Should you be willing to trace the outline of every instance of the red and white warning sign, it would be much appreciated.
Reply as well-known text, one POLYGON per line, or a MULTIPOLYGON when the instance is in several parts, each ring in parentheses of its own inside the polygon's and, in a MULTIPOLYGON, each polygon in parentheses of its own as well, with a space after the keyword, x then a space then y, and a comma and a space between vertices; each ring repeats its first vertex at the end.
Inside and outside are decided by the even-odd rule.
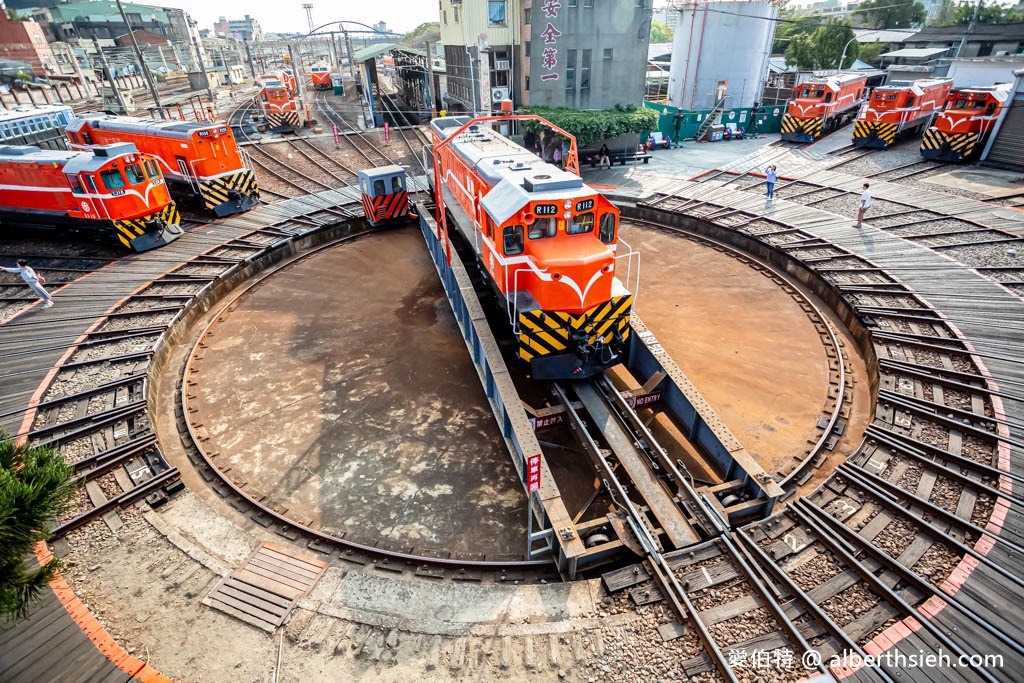
POLYGON ((536 492, 540 489, 541 471, 541 455, 537 454, 527 457, 527 487, 528 493, 536 492))

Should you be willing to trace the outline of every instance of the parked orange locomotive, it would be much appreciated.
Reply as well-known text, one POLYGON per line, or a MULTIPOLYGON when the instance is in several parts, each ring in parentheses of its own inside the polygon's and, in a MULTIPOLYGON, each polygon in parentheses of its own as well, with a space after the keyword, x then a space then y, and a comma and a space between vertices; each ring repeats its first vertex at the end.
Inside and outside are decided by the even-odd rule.
POLYGON ((218 124, 181 121, 162 121, 101 114, 90 114, 73 121, 65 130, 73 146, 80 148, 85 145, 131 142, 143 153, 156 158, 176 197, 190 197, 201 201, 204 208, 221 217, 249 210, 259 202, 259 194, 254 171, 248 167, 229 127, 218 124))
POLYGON ((944 109, 939 113, 931 127, 924 133, 920 153, 925 159, 949 162, 958 162, 973 159, 979 156, 1003 108, 1009 105, 1012 87, 1010 83, 991 86, 953 89, 947 96, 944 109))
MULTIPOLYGON (((627 260, 627 281, 639 271, 638 256, 631 250, 621 254, 618 231, 619 210, 577 175, 547 163, 495 131, 479 119, 446 116, 430 122, 434 144, 434 185, 441 188, 438 206, 444 208, 475 253, 504 305, 518 343, 518 356, 529 364, 532 376, 538 380, 589 377, 621 362, 628 349, 633 294, 616 276, 616 259, 627 260)), ((511 116, 511 102, 506 100, 508 119, 537 119, 570 139, 569 168, 576 171, 575 139, 536 116, 511 116)), ((443 227, 448 222, 447 214, 440 219, 443 227)))
POLYGON ((320 62, 311 66, 310 71, 312 86, 314 90, 329 90, 332 88, 331 81, 330 66, 324 62, 320 62))
POLYGON ((867 77, 861 74, 841 74, 798 84, 794 89, 781 124, 781 140, 800 142, 812 142, 856 117, 859 108, 864 100, 867 77))
POLYGON ((293 132, 299 129, 300 125, 298 104, 292 95, 292 91, 288 85, 288 78, 283 72, 261 75, 260 80, 261 89, 258 96, 261 112, 271 132, 293 132))
POLYGON ((145 251, 171 242, 181 236, 180 219, 176 206, 170 197, 156 159, 139 153, 133 144, 120 143, 96 146, 85 152, 44 150, 31 146, 0 146, 0 224, 3 234, 11 236, 13 225, 29 225, 72 232, 93 233, 116 239, 122 245, 135 251, 145 251))
POLYGON ((855 123, 852 141, 853 146, 885 148, 893 144, 897 136, 907 136, 924 130, 942 107, 953 84, 952 79, 946 78, 918 79, 908 86, 887 85, 875 88, 868 100, 868 104, 855 123))

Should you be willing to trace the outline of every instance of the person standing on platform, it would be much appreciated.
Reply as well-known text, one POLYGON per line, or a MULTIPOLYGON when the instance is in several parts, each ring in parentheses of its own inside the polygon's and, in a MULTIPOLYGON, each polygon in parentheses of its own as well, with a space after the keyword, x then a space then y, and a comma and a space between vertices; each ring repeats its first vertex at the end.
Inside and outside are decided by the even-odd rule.
POLYGON ((864 183, 863 186, 863 193, 862 193, 859 205, 856 227, 861 229, 864 216, 871 204, 871 195, 868 183, 864 183))
POLYGON ((38 275, 27 263, 26 259, 17 259, 17 268, 0 267, 4 271, 12 273, 18 273, 24 281, 40 299, 44 301, 44 306, 48 308, 54 305, 53 299, 43 286, 45 283, 45 279, 38 275))
POLYGON ((765 172, 766 180, 766 194, 768 199, 774 199, 774 187, 777 181, 777 167, 773 165, 767 168, 765 172))

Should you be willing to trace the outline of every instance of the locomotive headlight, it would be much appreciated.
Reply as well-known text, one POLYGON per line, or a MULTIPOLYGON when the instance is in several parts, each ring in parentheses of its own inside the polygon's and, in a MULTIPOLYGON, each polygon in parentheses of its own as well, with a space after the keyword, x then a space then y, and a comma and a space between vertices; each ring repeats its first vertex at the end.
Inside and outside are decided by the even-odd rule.
POLYGON ((563 206, 567 210, 571 208, 572 204, 570 199, 569 201, 568 199, 564 201, 563 206))
POLYGON ((570 211, 566 211, 563 213, 563 217, 567 220, 570 219, 572 215, 570 211))

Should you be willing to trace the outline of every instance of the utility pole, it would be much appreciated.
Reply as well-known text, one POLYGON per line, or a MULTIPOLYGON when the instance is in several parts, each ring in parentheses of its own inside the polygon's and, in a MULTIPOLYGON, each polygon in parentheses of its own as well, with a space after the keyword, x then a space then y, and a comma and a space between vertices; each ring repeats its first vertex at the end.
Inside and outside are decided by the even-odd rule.
POLYGON ((358 83, 359 80, 356 72, 355 65, 354 54, 350 37, 347 31, 341 23, 344 38, 348 55, 350 70, 352 78, 358 83))
POLYGON ((141 50, 138 44, 132 28, 122 5, 121 0, 115 0, 122 18, 127 28, 130 39, 153 98, 155 107, 160 111, 161 118, 168 118, 162 107, 157 89, 147 63, 141 50))
POLYGON ((429 118, 433 115, 431 92, 432 78, 432 62, 431 45, 429 41, 425 41, 424 48, 426 53, 425 64, 425 97, 424 106, 429 118))
POLYGON ((98 52, 105 76, 115 96, 120 108, 120 114, 127 115, 127 107, 120 89, 115 81, 105 56, 96 38, 93 38, 94 46, 98 52))
POLYGON ((307 127, 312 128, 312 123, 309 108, 305 101, 303 94, 303 87, 302 76, 299 69, 299 65, 296 61, 290 42, 288 45, 288 53, 291 59, 291 65, 295 80, 298 100, 305 110, 307 123, 307 127))
POLYGON ((251 52, 250 47, 249 41, 245 41, 245 45, 246 53, 251 74, 254 82, 257 80, 257 76, 256 71, 251 52))
POLYGON ((968 27, 962 37, 953 59, 959 58, 965 46, 968 35, 972 34, 974 32, 980 9, 982 0, 978 0, 975 5, 973 15, 968 27))
POLYGON ((202 51, 196 40, 196 36, 193 34, 191 38, 199 66, 207 85, 207 91, 208 97, 212 103, 214 99, 213 89, 209 77, 202 54, 202 51))

